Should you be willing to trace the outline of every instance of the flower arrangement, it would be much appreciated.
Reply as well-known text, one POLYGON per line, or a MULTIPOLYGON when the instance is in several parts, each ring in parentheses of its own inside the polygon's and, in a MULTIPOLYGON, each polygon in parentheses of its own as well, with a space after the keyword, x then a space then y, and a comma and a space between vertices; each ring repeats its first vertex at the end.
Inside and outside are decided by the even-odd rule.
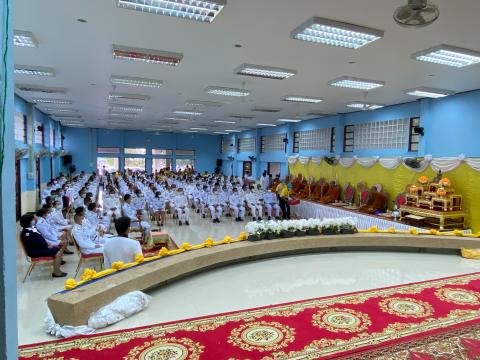
POLYGON ((275 221, 248 222, 246 226, 246 231, 250 234, 249 239, 252 241, 264 239, 269 239, 281 237, 290 237, 294 235, 299 236, 311 235, 330 234, 353 233, 357 232, 356 227, 356 223, 354 219, 349 217, 347 218, 323 219, 310 219, 275 221))
POLYGON ((447 193, 445 189, 446 188, 441 187, 437 189, 436 193, 438 196, 442 196, 441 197, 446 195, 447 193))
POLYGON ((430 181, 428 177, 424 175, 422 177, 421 175, 418 179, 418 182, 421 184, 426 184, 430 181))
POLYGON ((439 182, 439 184, 443 187, 447 187, 451 186, 451 183, 449 179, 447 178, 442 178, 439 182))

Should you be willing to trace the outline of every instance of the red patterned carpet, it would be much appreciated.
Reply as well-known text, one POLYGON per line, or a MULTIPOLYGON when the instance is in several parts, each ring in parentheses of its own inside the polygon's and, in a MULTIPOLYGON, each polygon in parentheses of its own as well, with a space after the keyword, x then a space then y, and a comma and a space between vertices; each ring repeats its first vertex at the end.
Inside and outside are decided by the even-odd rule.
POLYGON ((267 360, 294 359, 324 359, 441 360, 480 359, 480 273, 465 275, 399 286, 302 301, 151 326, 65 340, 25 346, 20 347, 20 359, 132 359, 153 360, 207 359, 216 360, 263 359, 267 360))

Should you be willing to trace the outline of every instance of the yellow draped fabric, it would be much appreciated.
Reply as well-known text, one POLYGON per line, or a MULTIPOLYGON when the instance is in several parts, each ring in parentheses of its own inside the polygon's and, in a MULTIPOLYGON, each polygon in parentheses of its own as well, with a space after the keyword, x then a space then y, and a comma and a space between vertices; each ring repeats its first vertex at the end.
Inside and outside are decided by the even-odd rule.
MULTIPOLYGON (((358 164, 354 164, 351 168, 345 168, 339 165, 332 166, 323 161, 319 164, 315 164, 311 162, 304 165, 299 162, 293 164, 289 164, 290 173, 294 176, 301 174, 305 177, 313 176, 317 180, 323 177, 329 180, 336 180, 342 187, 348 182, 354 186, 361 181, 365 181, 369 187, 380 182, 384 191, 389 192, 389 208, 391 208, 394 200, 397 195, 405 190, 406 185, 411 184, 415 184, 417 180, 421 175, 425 175, 431 179, 435 177, 436 173, 429 167, 423 173, 419 173, 412 171, 401 165, 395 169, 391 170, 386 169, 377 163, 372 168, 365 168, 358 164)), ((456 193, 463 196, 463 208, 467 213, 467 226, 471 227, 473 232, 480 232, 480 172, 475 171, 469 166, 465 164, 461 164, 458 168, 448 173, 444 173, 445 177, 449 178, 456 193)))

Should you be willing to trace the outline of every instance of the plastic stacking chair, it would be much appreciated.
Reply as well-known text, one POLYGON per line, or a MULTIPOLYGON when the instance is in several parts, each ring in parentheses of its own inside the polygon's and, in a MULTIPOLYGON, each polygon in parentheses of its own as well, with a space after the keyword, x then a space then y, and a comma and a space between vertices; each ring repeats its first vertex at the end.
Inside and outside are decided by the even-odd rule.
POLYGON ((103 270, 103 263, 104 261, 103 254, 99 253, 89 254, 83 254, 81 251, 79 246, 74 237, 73 232, 71 234, 73 239, 76 250, 79 257, 79 261, 76 269, 75 278, 76 278, 82 266, 83 265, 87 262, 97 262, 100 267, 100 270, 103 270))
POLYGON ((48 266, 50 270, 50 275, 52 280, 53 279, 52 274, 53 274, 54 266, 54 258, 52 257, 47 257, 33 258, 29 257, 27 253, 23 243, 19 237, 19 241, 24 254, 28 263, 30 264, 26 274, 22 282, 23 283, 25 282, 28 276, 32 273, 33 269, 37 266, 48 266))

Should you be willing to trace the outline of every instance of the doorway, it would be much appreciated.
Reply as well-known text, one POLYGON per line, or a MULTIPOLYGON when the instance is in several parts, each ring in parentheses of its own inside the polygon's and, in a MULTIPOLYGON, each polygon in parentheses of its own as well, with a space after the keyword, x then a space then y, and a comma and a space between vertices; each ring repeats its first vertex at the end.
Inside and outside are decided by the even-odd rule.
POLYGON ((243 161, 243 167, 242 176, 245 177, 247 173, 251 174, 252 172, 252 162, 250 161, 243 161))
POLYGON ((273 179, 274 178, 278 175, 281 175, 281 163, 277 162, 269 162, 267 168, 267 173, 272 175, 273 179))
POLYGON ((38 195, 37 200, 38 198, 38 204, 41 204, 41 180, 40 163, 41 163, 40 158, 37 158, 36 161, 36 175, 37 189, 38 195))
POLYGON ((16 196, 16 221, 20 221, 19 220, 21 216, 22 209, 21 200, 21 160, 17 159, 15 163, 16 182, 15 186, 16 196))
POLYGON ((50 161, 50 181, 52 181, 54 176, 53 175, 53 157, 51 156, 49 157, 50 161))

